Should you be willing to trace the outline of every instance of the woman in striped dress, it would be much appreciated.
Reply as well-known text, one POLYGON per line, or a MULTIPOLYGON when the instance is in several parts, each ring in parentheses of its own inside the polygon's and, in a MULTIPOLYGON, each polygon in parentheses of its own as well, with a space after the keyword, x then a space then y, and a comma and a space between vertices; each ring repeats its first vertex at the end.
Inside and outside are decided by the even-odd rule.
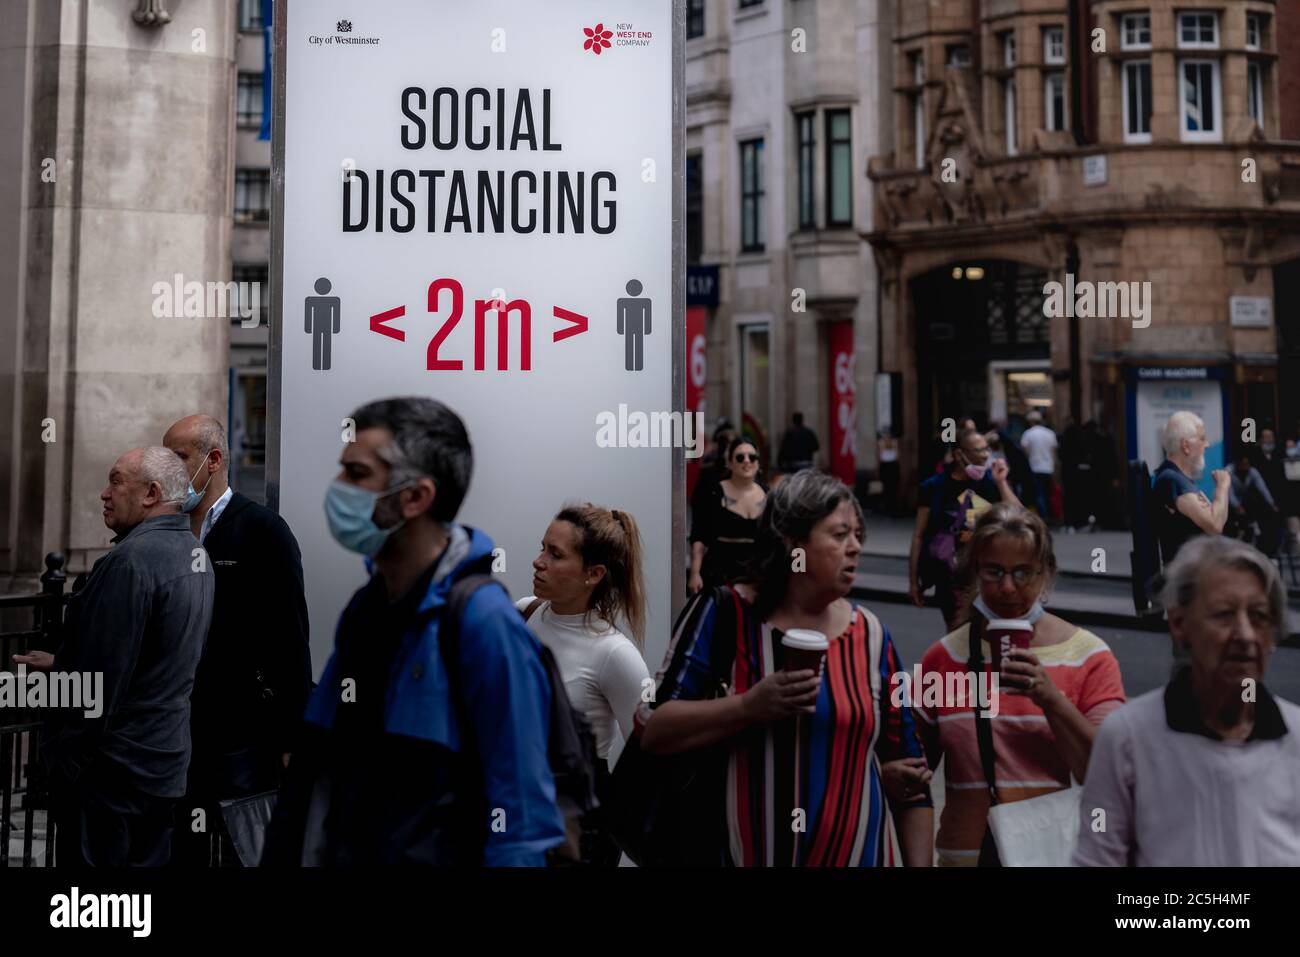
POLYGON ((652 704, 644 705, 638 716, 644 751, 669 755, 717 745, 726 767, 718 808, 700 808, 703 815, 719 809, 718 864, 736 866, 827 866, 930 865, 933 851, 933 819, 923 750, 911 709, 892 705, 892 676, 904 670, 887 630, 870 612, 847 601, 862 545, 863 519, 860 507, 844 483, 808 469, 789 478, 770 493, 761 520, 750 582, 700 592, 679 616, 652 704), (822 673, 784 670, 783 634, 794 628, 819 631, 831 639, 822 673))

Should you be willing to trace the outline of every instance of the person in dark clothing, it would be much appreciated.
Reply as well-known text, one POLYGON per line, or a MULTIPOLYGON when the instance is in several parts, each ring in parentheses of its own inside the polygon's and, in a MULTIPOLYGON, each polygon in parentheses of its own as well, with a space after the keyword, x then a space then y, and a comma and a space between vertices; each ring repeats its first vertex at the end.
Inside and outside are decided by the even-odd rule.
POLYGON ((1004 423, 994 423, 994 428, 984 435, 992 450, 1004 458, 1009 468, 1008 483, 1019 499, 1033 494, 1034 480, 1027 456, 1021 448, 1016 434, 1004 423))
POLYGON ((225 866, 238 866, 239 859, 223 824, 219 802, 276 790, 311 688, 309 633, 300 548, 285 521, 273 511, 232 490, 228 483, 228 448, 222 424, 208 415, 192 415, 175 422, 162 440, 184 463, 190 478, 189 517, 192 532, 206 551, 216 576, 215 604, 211 629, 196 677, 192 700, 193 753, 185 798, 179 804, 173 862, 202 867, 217 859, 225 866), (191 824, 194 809, 204 808, 207 827, 196 833, 191 824))
POLYGON ((794 412, 792 416, 792 425, 786 431, 782 439, 778 456, 778 466, 782 472, 787 474, 814 467, 814 459, 820 445, 815 433, 806 426, 801 412, 794 412))
POLYGON ((1270 556, 1275 553, 1280 529, 1279 508, 1260 472, 1254 465, 1252 451, 1242 447, 1237 454, 1230 477, 1230 519, 1225 533, 1255 545, 1263 553, 1270 556))
POLYGON ((909 594, 914 604, 923 608, 922 593, 932 586, 936 587, 936 596, 947 627, 951 632, 960 622, 962 613, 960 587, 954 576, 960 551, 971 535, 979 515, 998 502, 1022 504, 1008 483, 1009 468, 1005 460, 991 460, 987 439, 975 429, 967 429, 959 434, 950 471, 925 478, 921 483, 916 523, 909 555, 909 594))
POLYGON ((14 657, 17 663, 62 673, 103 673, 101 713, 93 718, 80 711, 57 712, 49 721, 41 754, 49 775, 57 865, 68 867, 161 866, 169 859, 175 800, 183 796, 190 753, 190 692, 212 615, 215 580, 181 511, 187 478, 183 464, 166 448, 131 449, 114 463, 102 496, 105 524, 115 533, 113 550, 95 562, 84 587, 69 599, 63 642, 52 656, 42 652, 14 657))
POLYGON ((1204 471, 1207 443, 1203 421, 1192 412, 1180 411, 1170 415, 1163 434, 1163 447, 1167 457, 1153 473, 1152 494, 1155 526, 1163 564, 1168 565, 1186 541, 1200 534, 1221 534, 1226 524, 1229 510, 1230 478, 1226 470, 1213 470, 1216 486, 1213 504, 1199 489, 1196 482, 1204 471))
POLYGON ((262 861, 266 866, 542 866, 548 851, 567 837, 548 757, 552 689, 539 644, 502 588, 481 587, 467 601, 458 627, 458 655, 446 661, 440 639, 451 588, 462 577, 491 572, 493 544, 481 531, 453 523, 469 486, 473 452, 463 423, 449 408, 428 397, 403 397, 368 403, 352 413, 356 439, 343 445, 340 472, 327 491, 325 511, 331 534, 341 546, 373 560, 374 576, 354 594, 339 622, 335 649, 312 695, 271 822, 262 861))
POLYGON ((694 594, 701 590, 735 582, 746 573, 756 538, 759 518, 766 500, 767 488, 758 481, 758 454, 755 446, 747 438, 737 437, 730 444, 726 455, 731 467, 728 477, 714 484, 699 499, 698 507, 693 511, 690 538, 692 563, 687 585, 688 593, 694 594))
POLYGON ((1124 523, 1120 513, 1119 503, 1123 501, 1115 451, 1111 436, 1104 431, 1096 420, 1091 420, 1084 424, 1085 440, 1090 468, 1090 480, 1085 486, 1089 514, 1095 516, 1099 526, 1106 529, 1123 528, 1124 523))
POLYGON ((1090 525, 1095 515, 1093 498, 1090 491, 1093 483, 1091 451, 1084 427, 1072 420, 1062 434, 1060 450, 1062 478, 1062 489, 1065 513, 1065 525, 1071 530, 1090 525))

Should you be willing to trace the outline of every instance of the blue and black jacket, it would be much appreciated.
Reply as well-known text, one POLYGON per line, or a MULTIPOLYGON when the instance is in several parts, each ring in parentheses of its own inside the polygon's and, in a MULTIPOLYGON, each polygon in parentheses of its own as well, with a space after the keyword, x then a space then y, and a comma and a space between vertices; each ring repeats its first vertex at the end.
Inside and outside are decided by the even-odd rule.
POLYGON ((423 596, 390 635, 367 633, 363 609, 368 586, 356 592, 340 620, 335 649, 308 704, 303 744, 294 755, 268 837, 265 865, 335 866, 353 864, 451 866, 542 866, 546 850, 562 841, 565 833, 547 753, 551 691, 537 641, 502 588, 484 587, 474 592, 465 606, 460 631, 458 676, 448 675, 438 638, 451 585, 490 562, 494 543, 479 530, 449 525, 449 542, 423 596), (382 649, 386 640, 394 644, 382 710, 382 729, 361 739, 347 732, 350 703, 343 646, 382 649), (453 690, 459 689, 464 708, 457 706, 453 690))

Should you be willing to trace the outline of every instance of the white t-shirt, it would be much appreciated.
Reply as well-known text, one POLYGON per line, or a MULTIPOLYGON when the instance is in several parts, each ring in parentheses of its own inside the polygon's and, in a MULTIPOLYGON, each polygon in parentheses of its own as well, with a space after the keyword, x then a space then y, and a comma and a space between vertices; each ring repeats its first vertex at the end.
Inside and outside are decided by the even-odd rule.
MULTIPOLYGON (((641 700, 645 679, 649 678, 648 668, 641 654, 631 640, 604 621, 593 616, 589 627, 583 624, 583 615, 561 615, 553 612, 549 601, 543 601, 526 622, 535 635, 554 655, 571 704, 587 717, 595 735, 598 756, 607 760, 611 768, 631 732, 633 719, 641 700)), ((515 604, 522 614, 535 598, 529 595, 515 604)))
POLYGON ((1041 425, 1035 425, 1024 432, 1020 440, 1020 444, 1028 459, 1031 470, 1036 473, 1052 473, 1054 469, 1054 452, 1058 446, 1057 438, 1053 431, 1041 425))

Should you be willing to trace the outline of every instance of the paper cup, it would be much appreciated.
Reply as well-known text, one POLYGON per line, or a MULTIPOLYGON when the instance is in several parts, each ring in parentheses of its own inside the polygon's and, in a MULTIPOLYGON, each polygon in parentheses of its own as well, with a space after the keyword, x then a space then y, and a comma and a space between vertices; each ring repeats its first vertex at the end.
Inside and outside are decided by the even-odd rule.
POLYGON ((995 619, 988 622, 985 634, 991 650, 991 663, 994 671, 1000 670, 1002 658, 1010 653, 1012 647, 1029 648, 1033 635, 1033 625, 1026 620, 1012 619, 995 619))
POLYGON ((823 633, 808 629, 791 629, 783 634, 781 642, 784 650, 784 670, 791 672, 803 670, 811 670, 820 675, 823 668, 829 645, 828 638, 823 633))

